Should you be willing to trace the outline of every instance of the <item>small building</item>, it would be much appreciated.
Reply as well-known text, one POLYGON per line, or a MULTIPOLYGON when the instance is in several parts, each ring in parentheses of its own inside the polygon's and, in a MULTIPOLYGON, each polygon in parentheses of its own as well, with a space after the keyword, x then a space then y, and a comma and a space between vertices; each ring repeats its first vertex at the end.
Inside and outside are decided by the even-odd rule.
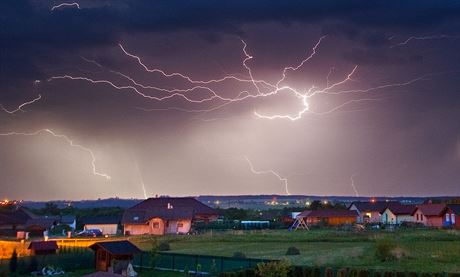
POLYGON ((414 222, 422 224, 428 227, 437 227, 439 228, 443 226, 443 221, 446 208, 447 208, 445 204, 433 204, 429 203, 427 204, 418 205, 413 215, 414 219, 414 222))
POLYGON ((63 215, 65 216, 61 216, 60 220, 60 224, 69 226, 71 230, 75 230, 76 228, 76 217, 73 215, 63 215))
POLYGON ((121 274, 127 276, 128 271, 132 270, 132 262, 134 258, 134 255, 141 255, 143 252, 137 246, 130 242, 126 240, 120 241, 109 241, 97 242, 89 247, 95 252, 95 267, 96 271, 100 271, 118 274, 121 274))
POLYGON ((118 234, 121 220, 122 219, 118 216, 103 216, 99 217, 87 218, 83 220, 82 221, 84 225, 84 230, 88 230, 95 229, 101 230, 102 234, 105 235, 114 235, 118 234))
POLYGON ((443 214, 443 226, 448 227, 452 227, 458 229, 460 229, 460 204, 448 204, 443 214))
POLYGON ((26 229, 24 229, 32 235, 30 236, 42 236, 45 231, 49 231, 54 228, 57 224, 58 222, 58 218, 56 217, 50 216, 52 217, 45 216, 41 216, 43 217, 37 217, 27 220, 26 225, 26 229))
POLYGON ((3 207, 0 211, 0 235, 9 236, 16 236, 17 231, 25 231, 27 221, 31 219, 37 217, 29 211, 22 207, 12 205, 7 207, 3 207))
POLYGON ((357 223, 381 223, 381 218, 382 212, 388 207, 399 204, 399 202, 389 201, 358 201, 351 204, 348 209, 351 210, 355 210, 358 214, 357 223))
POLYGON ((413 215, 416 209, 416 205, 408 205, 399 204, 395 205, 392 205, 388 207, 382 212, 381 223, 385 224, 394 225, 399 225, 403 223, 404 222, 414 222, 414 218, 413 215))
POLYGON ((56 254, 58 247, 56 241, 33 241, 29 244, 28 248, 30 251, 31 255, 41 255, 56 254))
POLYGON ((190 197, 179 198, 165 197, 158 198, 150 198, 126 210, 123 215, 122 222, 125 235, 134 235, 151 234, 155 235, 174 234, 184 234, 189 233, 193 222, 201 222, 206 223, 217 220, 218 214, 215 210, 195 199, 190 197))
POLYGON ((306 210, 301 213, 296 217, 303 219, 306 225, 315 225, 322 224, 332 226, 354 224, 357 222, 358 213, 354 210, 341 210, 325 209, 320 210, 306 210))

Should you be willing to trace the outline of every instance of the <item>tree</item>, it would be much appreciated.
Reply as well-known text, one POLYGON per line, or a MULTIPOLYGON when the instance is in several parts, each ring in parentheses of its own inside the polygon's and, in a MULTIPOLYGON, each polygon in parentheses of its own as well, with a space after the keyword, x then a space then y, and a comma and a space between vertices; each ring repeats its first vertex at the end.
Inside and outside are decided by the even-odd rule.
POLYGON ((11 257, 9 263, 9 269, 11 273, 13 273, 17 271, 18 262, 18 258, 17 254, 16 249, 14 249, 11 257))

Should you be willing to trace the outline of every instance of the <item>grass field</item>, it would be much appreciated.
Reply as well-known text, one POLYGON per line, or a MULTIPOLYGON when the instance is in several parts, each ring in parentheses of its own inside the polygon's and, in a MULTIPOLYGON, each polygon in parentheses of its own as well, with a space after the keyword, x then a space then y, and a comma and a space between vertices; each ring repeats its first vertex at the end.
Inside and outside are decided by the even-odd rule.
MULTIPOLYGON (((234 252, 241 251, 251 258, 288 259, 295 265, 313 265, 337 267, 350 267, 389 270, 427 272, 460 272, 460 232, 449 230, 423 230, 371 231, 356 233, 347 231, 319 230, 289 232, 284 230, 262 231, 233 231, 193 236, 170 236, 161 238, 170 242, 171 252, 180 253, 225 256, 232 256, 234 252), (384 238, 389 238, 393 240, 405 255, 400 260, 383 262, 375 257, 376 241, 384 238), (285 256, 286 251, 289 246, 296 246, 302 254, 298 256, 285 256)), ((151 246, 151 239, 147 237, 136 237, 130 239, 145 250, 149 250, 151 246)))

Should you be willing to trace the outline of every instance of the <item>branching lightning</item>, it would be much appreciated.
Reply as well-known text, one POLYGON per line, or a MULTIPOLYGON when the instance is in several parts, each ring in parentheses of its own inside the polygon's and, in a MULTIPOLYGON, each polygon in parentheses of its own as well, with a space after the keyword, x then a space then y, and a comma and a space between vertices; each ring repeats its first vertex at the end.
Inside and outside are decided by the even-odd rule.
MULTIPOLYGON (((322 88, 313 85, 307 89, 300 90, 288 85, 288 73, 294 72, 300 69, 316 56, 323 40, 328 36, 321 36, 312 48, 310 53, 297 64, 284 67, 281 72, 281 78, 274 82, 255 78, 254 73, 249 63, 254 57, 249 53, 247 43, 241 39, 243 57, 241 65, 246 71, 246 77, 240 77, 235 74, 225 75, 219 78, 206 80, 197 80, 184 73, 178 72, 169 72, 160 68, 149 67, 139 56, 130 52, 121 43, 118 45, 122 53, 129 58, 134 60, 145 72, 155 74, 165 78, 175 78, 185 82, 185 87, 179 88, 168 88, 143 84, 128 74, 113 70, 107 68, 108 72, 125 80, 128 84, 124 84, 106 79, 98 79, 82 76, 63 75, 50 77, 47 81, 64 80, 84 81, 94 84, 101 84, 110 86, 116 90, 123 91, 128 90, 146 99, 154 101, 164 101, 179 98, 191 104, 213 103, 211 107, 190 109, 175 107, 152 109, 137 107, 138 109, 146 111, 153 111, 172 110, 193 113, 205 113, 218 110, 230 104, 250 99, 263 98, 285 93, 289 94, 299 101, 302 109, 289 114, 279 114, 267 115, 257 111, 253 113, 256 118, 273 120, 282 119, 293 121, 301 119, 305 114, 322 115, 333 113, 348 105, 360 102, 378 100, 369 98, 348 100, 326 111, 313 111, 309 106, 310 99, 320 94, 329 95, 335 95, 351 93, 366 93, 388 88, 408 86, 420 81, 427 80, 428 75, 401 82, 383 84, 373 87, 358 89, 340 89, 341 86, 349 82, 356 73, 359 66, 355 65, 343 79, 334 83, 330 81, 330 77, 335 71, 335 67, 331 67, 326 77, 326 86, 322 88), (223 82, 235 82, 249 85, 247 89, 239 92, 235 97, 225 97, 223 93, 218 91, 212 86, 223 82), (153 93, 162 93, 157 96, 153 93)), ((99 62, 81 57, 86 61, 93 64, 100 68, 104 68, 99 62)), ((407 40, 406 44, 411 40, 419 38, 415 37, 407 40)))
POLYGON ((10 110, 9 110, 6 108, 1 104, 0 105, 0 109, 9 114, 13 114, 20 111, 24 111, 23 109, 24 107, 32 104, 38 101, 43 97, 39 94, 37 97, 29 101, 23 103, 19 105, 16 109, 10 110))
POLYGON ((278 180, 284 184, 286 194, 289 195, 290 195, 290 193, 288 189, 288 179, 284 177, 283 177, 278 173, 272 170, 269 170, 259 171, 255 169, 252 163, 247 156, 244 156, 244 157, 248 164, 252 173, 259 175, 264 174, 269 174, 273 175, 278 178, 278 180))
POLYGON ((63 3, 53 6, 52 6, 50 10, 53 11, 57 9, 68 7, 74 7, 78 9, 82 9, 81 8, 78 2, 73 2, 71 3, 63 3))
POLYGON ((50 129, 41 129, 34 132, 14 132, 0 133, 0 136, 36 136, 42 134, 48 134, 54 137, 65 140, 71 147, 74 147, 86 152, 90 155, 91 159, 92 173, 97 176, 103 177, 108 180, 112 179, 111 178, 110 176, 104 173, 98 171, 96 167, 96 159, 95 155, 92 150, 79 144, 77 144, 71 139, 65 135, 61 134, 59 134, 50 129))
POLYGON ((401 42, 391 46, 389 47, 392 48, 402 46, 409 44, 411 41, 418 40, 436 40, 452 38, 459 38, 460 36, 456 35, 452 35, 440 34, 441 35, 422 36, 411 36, 405 40, 401 42))

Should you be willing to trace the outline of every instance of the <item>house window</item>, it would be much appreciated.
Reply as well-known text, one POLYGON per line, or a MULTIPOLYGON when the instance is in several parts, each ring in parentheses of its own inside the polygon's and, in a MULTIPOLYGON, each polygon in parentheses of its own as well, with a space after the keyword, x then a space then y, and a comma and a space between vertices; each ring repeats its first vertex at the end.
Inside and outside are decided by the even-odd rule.
POLYGON ((424 217, 423 214, 420 214, 420 219, 422 222, 424 217))
POLYGON ((177 227, 180 228, 184 227, 183 226, 183 223, 179 222, 178 224, 177 222, 177 227))
POLYGON ((446 222, 450 222, 450 214, 448 213, 446 213, 446 222))
POLYGON ((160 228, 160 226, 159 222, 153 222, 152 224, 152 228, 156 229, 160 228))
POLYGON ((419 221, 419 214, 416 214, 416 220, 419 221))
POLYGON ((455 214, 451 214, 451 220, 452 224, 455 224, 455 214))

